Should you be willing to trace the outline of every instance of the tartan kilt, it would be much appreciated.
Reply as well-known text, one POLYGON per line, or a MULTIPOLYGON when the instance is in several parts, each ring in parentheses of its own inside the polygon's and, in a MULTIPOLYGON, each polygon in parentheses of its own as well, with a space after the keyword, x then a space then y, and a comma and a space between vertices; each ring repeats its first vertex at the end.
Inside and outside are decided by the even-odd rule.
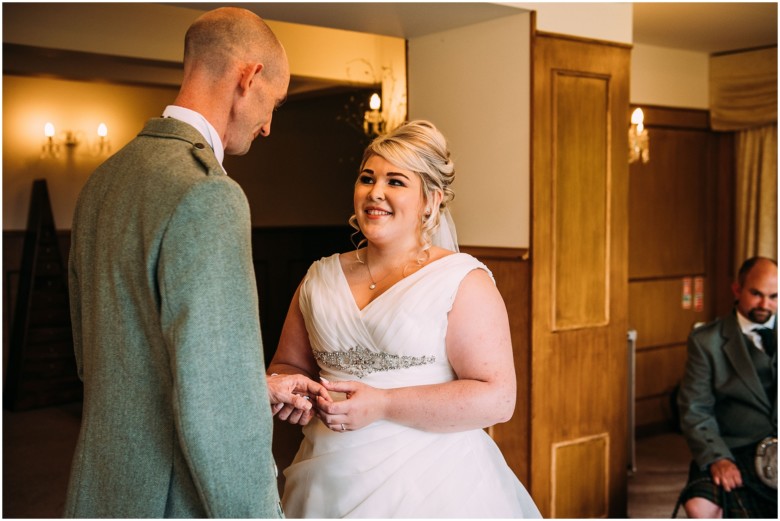
POLYGON ((755 468, 754 460, 756 444, 732 450, 735 462, 742 476, 743 486, 730 492, 726 492, 712 481, 709 469, 701 470, 695 462, 691 463, 688 481, 680 496, 679 504, 683 504, 694 497, 700 497, 708 500, 720 506, 723 510, 723 518, 756 518, 777 519, 777 490, 770 488, 759 480, 755 468))

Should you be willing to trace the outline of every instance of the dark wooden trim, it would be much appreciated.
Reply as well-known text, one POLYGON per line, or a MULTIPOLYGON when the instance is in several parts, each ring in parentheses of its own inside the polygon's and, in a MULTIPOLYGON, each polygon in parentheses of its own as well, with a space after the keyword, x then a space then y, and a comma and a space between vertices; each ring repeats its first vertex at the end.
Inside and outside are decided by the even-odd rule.
POLYGON ((671 274, 660 276, 655 276, 639 277, 629 278, 629 283, 638 282, 649 282, 662 281, 675 280, 688 277, 705 277, 708 275, 705 273, 681 273, 679 274, 671 274))
POLYGON ((757 51, 774 48, 778 48, 776 44, 774 45, 769 45, 747 48, 735 50, 724 51, 713 53, 709 56, 713 57, 717 57, 735 54, 739 54, 744 53, 757 51))
POLYGON ((17 44, 3 43, 3 74, 33 77, 41 77, 157 88, 179 88, 183 75, 183 63, 109 55, 86 52, 46 48, 17 44))
POLYGON ((536 31, 536 36, 539 37, 555 38, 556 39, 588 44, 594 44, 625 49, 632 49, 634 45, 625 43, 577 36, 543 31, 536 31))
POLYGON ((636 353, 644 352, 659 351, 666 350, 677 347, 685 347, 688 345, 684 342, 672 342, 674 343, 656 344, 644 346, 636 346, 636 353))
POLYGON ((461 252, 466 253, 481 259, 507 260, 524 261, 528 261, 530 254, 528 248, 489 247, 475 246, 459 246, 461 252))
POLYGON ((702 109, 690 109, 665 107, 650 105, 641 105, 631 104, 631 110, 637 107, 641 107, 645 116, 645 126, 650 129, 659 127, 681 129, 704 130, 710 130, 710 115, 708 110, 702 109))

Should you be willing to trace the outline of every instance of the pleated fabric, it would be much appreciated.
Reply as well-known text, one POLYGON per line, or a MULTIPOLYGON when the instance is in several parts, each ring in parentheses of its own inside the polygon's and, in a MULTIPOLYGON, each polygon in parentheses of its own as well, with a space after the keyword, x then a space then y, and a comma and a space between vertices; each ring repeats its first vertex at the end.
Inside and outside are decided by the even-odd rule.
MULTIPOLYGON (((282 503, 288 518, 482 518, 541 517, 530 496, 509 467, 492 439, 481 429, 452 433, 430 433, 383 420, 357 430, 337 434, 316 419, 304 428, 305 437, 292 465, 285 470, 286 484, 282 503)), ((448 315, 462 280, 471 270, 489 268, 468 254, 456 253, 433 262, 395 284, 361 310, 357 307, 343 272, 337 254, 314 263, 305 277, 299 303, 322 376, 332 381, 357 380, 381 389, 441 383, 457 379, 446 357, 445 339, 448 315)))

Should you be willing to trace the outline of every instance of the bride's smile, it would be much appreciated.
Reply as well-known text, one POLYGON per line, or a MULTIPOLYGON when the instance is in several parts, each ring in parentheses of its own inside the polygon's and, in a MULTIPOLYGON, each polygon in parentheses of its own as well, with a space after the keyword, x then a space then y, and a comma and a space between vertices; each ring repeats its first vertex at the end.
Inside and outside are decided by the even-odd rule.
POLYGON ((424 204, 421 181, 416 173, 397 167, 382 157, 375 155, 368 160, 359 175, 354 189, 354 202, 355 212, 361 231, 370 242, 403 242, 418 241, 424 204))

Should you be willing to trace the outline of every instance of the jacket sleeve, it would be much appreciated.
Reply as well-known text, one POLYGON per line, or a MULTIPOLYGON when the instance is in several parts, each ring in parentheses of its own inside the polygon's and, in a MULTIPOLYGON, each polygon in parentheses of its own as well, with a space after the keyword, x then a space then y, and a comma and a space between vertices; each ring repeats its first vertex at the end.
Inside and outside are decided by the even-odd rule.
POLYGON ((266 385, 259 320, 258 300, 251 253, 251 226, 247 201, 239 186, 225 176, 208 176, 188 191, 179 204, 165 231, 158 268, 162 327, 169 354, 174 387, 173 405, 178 438, 208 516, 220 518, 275 518, 281 516, 271 445, 273 426, 266 385))
POLYGON ((716 397, 714 393, 713 377, 714 373, 712 356, 704 346, 702 336, 691 333, 688 339, 687 363, 678 398, 680 413, 681 428, 697 465, 704 471, 712 462, 725 457, 733 459, 732 453, 722 438, 715 413, 716 397))
POLYGON ((78 377, 83 381, 83 346, 81 296, 81 289, 79 283, 77 264, 77 233, 74 218, 71 234, 71 247, 68 259, 68 286, 71 326, 73 345, 78 377))

